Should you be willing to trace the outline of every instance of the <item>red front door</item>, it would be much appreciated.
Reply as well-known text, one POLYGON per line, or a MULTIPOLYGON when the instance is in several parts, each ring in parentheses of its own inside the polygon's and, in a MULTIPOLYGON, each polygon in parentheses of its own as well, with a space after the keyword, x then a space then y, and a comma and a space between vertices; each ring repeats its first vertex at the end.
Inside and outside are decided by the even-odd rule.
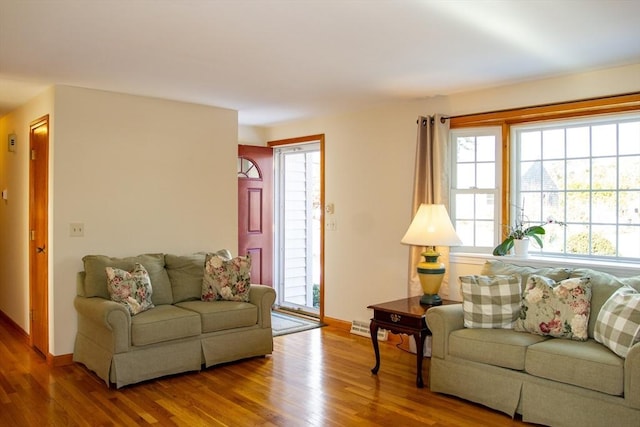
POLYGON ((273 151, 270 147, 239 145, 238 152, 238 255, 251 255, 251 282, 272 286, 273 282, 273 159, 273 151))

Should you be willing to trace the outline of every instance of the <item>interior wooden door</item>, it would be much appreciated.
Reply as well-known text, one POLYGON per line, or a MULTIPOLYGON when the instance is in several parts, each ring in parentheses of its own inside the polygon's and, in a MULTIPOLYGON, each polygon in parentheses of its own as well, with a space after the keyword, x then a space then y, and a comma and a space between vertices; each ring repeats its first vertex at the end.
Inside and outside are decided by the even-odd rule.
POLYGON ((238 150, 238 255, 250 254, 251 258, 251 282, 272 286, 273 282, 273 151, 270 147, 239 145, 238 150))
POLYGON ((30 255, 29 259, 30 265, 30 344, 46 357, 48 353, 48 232, 48 179, 49 145, 49 116, 45 116, 31 123, 30 130, 30 203, 29 212, 30 222, 29 245, 30 255))

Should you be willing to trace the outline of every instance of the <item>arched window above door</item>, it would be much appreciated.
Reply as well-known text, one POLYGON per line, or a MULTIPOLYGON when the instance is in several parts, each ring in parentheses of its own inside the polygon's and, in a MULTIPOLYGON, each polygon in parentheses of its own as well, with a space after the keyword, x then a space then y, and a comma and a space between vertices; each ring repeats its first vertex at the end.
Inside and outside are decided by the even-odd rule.
POLYGON ((256 164, 252 160, 241 157, 238 157, 238 164, 237 171, 238 178, 261 178, 260 171, 256 164))

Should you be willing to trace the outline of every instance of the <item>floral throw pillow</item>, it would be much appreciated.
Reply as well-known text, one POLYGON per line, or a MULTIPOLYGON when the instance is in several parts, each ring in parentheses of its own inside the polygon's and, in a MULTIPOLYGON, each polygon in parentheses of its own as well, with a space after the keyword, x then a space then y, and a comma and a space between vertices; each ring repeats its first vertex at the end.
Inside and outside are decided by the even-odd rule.
POLYGON ((135 315, 153 307, 152 298, 152 287, 148 272, 141 264, 136 263, 134 269, 130 272, 118 268, 108 267, 105 268, 108 281, 108 289, 111 300, 122 304, 127 308, 131 315, 135 315))
POLYGON ((552 279, 537 275, 530 275, 527 281, 521 303, 520 315, 516 322, 514 329, 518 331, 529 332, 541 335, 584 341, 588 339, 588 322, 590 313, 591 291, 591 283, 588 277, 566 279, 560 282, 556 282, 552 279))
POLYGON ((227 259, 217 254, 207 254, 205 261, 204 274, 202 288, 202 301, 209 301, 225 300, 229 301, 249 301, 250 279, 250 274, 251 262, 249 256, 227 259))

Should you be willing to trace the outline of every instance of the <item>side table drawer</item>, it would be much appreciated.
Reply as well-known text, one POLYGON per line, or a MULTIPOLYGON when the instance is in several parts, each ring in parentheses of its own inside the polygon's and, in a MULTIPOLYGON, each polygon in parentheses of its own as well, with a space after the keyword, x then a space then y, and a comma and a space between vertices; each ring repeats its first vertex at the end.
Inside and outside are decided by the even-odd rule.
POLYGON ((383 312, 374 309, 374 319, 379 322, 401 326, 415 329, 420 330, 426 328, 426 323, 424 317, 414 317, 395 313, 383 312))

